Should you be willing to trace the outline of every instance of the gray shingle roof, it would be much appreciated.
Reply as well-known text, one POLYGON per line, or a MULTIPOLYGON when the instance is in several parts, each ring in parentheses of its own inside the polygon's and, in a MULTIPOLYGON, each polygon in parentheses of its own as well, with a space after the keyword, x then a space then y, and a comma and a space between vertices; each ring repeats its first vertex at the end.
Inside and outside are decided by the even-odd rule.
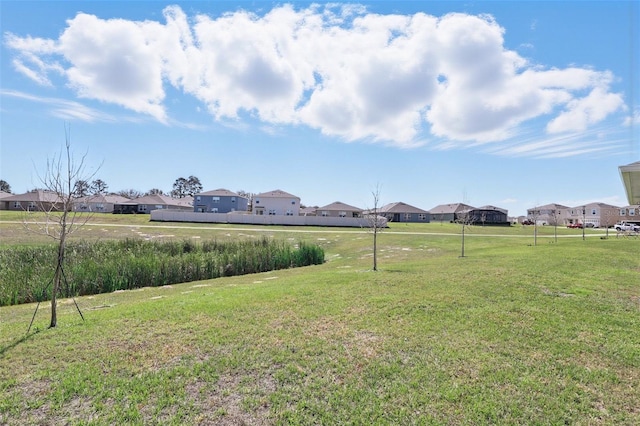
POLYGON ((212 190, 196 194, 196 196, 200 195, 200 196, 204 195, 205 196, 222 196, 239 197, 243 197, 242 196, 238 194, 229 190, 223 188, 219 188, 219 189, 212 190))
POLYGON ((265 198, 271 197, 276 198, 295 198, 299 199, 300 198, 296 196, 281 190, 277 189, 278 190, 275 190, 258 194, 255 195, 256 198, 260 197, 265 198))
POLYGON ((56 203, 61 201, 57 194, 54 192, 42 190, 35 190, 26 193, 8 196, 2 199, 5 201, 30 202, 37 202, 56 203))
POLYGON ((442 204, 435 207, 428 211, 432 214, 440 214, 455 213, 471 209, 474 209, 474 207, 463 203, 454 203, 452 204, 442 204))
POLYGON ((390 203, 383 206, 378 210, 381 213, 414 213, 423 214, 428 212, 424 210, 407 204, 403 202, 393 202, 395 203, 390 203))
POLYGON ((315 210, 334 211, 353 211, 362 212, 362 209, 361 209, 357 207, 346 204, 339 201, 337 201, 323 207, 321 207, 315 210))

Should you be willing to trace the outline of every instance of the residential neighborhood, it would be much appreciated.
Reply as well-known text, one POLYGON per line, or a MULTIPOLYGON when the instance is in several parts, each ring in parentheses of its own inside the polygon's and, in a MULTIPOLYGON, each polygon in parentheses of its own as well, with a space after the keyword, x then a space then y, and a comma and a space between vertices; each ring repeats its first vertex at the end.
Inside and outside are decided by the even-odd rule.
MULTIPOLYGON (((250 195, 242 195, 224 188, 218 188, 179 198, 158 194, 146 195, 132 199, 115 194, 96 194, 77 198, 73 204, 73 211, 80 212, 126 214, 147 214, 171 211, 189 213, 210 214, 199 217, 197 221, 228 222, 227 215, 310 217, 345 219, 343 222, 332 220, 332 226, 348 226, 346 219, 361 219, 374 214, 384 218, 387 222, 403 223, 458 222, 463 218, 470 223, 477 225, 507 226, 517 224, 534 224, 542 226, 574 226, 599 228, 612 227, 620 221, 640 223, 640 204, 617 206, 601 202, 595 202, 577 206, 569 206, 554 203, 528 208, 526 216, 510 217, 507 209, 491 205, 475 207, 465 203, 440 204, 429 209, 420 208, 401 201, 389 203, 375 209, 364 209, 342 201, 337 201, 321 207, 305 207, 300 196, 279 189, 250 195)), ((39 189, 20 194, 0 192, 0 210, 27 211, 48 211, 61 209, 61 202, 55 193, 39 189)), ((163 220, 158 216, 152 215, 151 220, 163 220)), ((277 223, 272 220, 268 222, 262 220, 255 223, 277 223)))

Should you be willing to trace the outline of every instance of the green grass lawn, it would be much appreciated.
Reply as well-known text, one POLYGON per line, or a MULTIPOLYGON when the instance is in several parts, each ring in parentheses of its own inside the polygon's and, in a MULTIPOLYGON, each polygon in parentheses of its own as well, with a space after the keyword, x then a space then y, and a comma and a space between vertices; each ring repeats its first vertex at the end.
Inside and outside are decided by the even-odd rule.
MULTIPOLYGON (((464 259, 460 257, 460 226, 438 223, 418 225, 393 224, 379 236, 379 272, 372 272, 372 236, 361 229, 232 226, 228 225, 150 223, 147 216, 95 216, 74 238, 251 238, 264 236, 319 244, 324 248, 327 261, 324 265, 77 298, 85 320, 80 319, 72 300, 61 300, 57 329, 47 329, 49 307, 41 303, 31 334, 25 334, 35 310, 35 304, 0 308, 0 424, 420 424, 640 424, 640 239, 604 237, 604 230, 578 230, 559 228, 556 243, 553 227, 540 227, 535 247, 532 227, 499 228, 472 226, 467 235, 464 259)), ((0 211, 0 244, 31 244, 47 241, 24 231, 19 219, 0 211)))

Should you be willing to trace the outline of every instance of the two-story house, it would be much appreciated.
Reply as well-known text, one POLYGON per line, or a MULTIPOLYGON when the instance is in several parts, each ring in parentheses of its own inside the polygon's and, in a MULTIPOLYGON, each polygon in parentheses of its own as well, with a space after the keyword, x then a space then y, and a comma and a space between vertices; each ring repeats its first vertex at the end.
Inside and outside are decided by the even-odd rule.
POLYGON ((579 223, 586 227, 610 227, 616 223, 620 219, 619 215, 621 210, 620 207, 615 206, 604 203, 595 202, 579 206, 573 207, 568 210, 567 220, 567 224, 579 223))
POLYGON ((246 212, 248 208, 249 199, 229 190, 221 188, 196 194, 194 196, 194 212, 222 213, 239 212, 246 212))
POLYGON ((527 210, 527 219, 532 222, 534 222, 538 225, 550 225, 555 226, 560 225, 564 225, 569 223, 571 209, 567 206, 554 203, 544 205, 531 208, 527 210))
POLYGON ((252 212, 253 215, 275 215, 298 216, 300 209, 300 204, 301 198, 278 189, 273 191, 257 194, 253 197, 252 212))
POLYGON ((617 221, 624 221, 636 223, 640 223, 640 205, 630 205, 619 208, 619 216, 617 217, 617 221))

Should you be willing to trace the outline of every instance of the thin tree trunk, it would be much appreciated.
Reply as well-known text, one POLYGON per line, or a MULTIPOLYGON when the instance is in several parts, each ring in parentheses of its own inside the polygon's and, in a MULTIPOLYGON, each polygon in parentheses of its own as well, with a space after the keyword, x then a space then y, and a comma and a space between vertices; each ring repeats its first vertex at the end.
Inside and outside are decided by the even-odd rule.
POLYGON ((57 295, 59 291, 63 277, 63 267, 65 252, 67 229, 67 225, 66 221, 67 217, 67 203, 64 203, 63 208, 64 209, 61 220, 60 238, 58 248, 57 263, 52 291, 51 306, 51 319, 49 328, 54 328, 57 324, 57 295))
MULTIPOLYGON (((373 251, 373 270, 377 272, 377 222, 374 226, 374 232, 373 251)), ((377 221, 377 217, 376 215, 376 219, 377 221)))
POLYGON ((51 318, 49 328, 54 328, 57 324, 57 296, 59 289, 61 285, 62 275, 62 262, 64 258, 64 249, 61 242, 58 247, 58 251, 57 264, 55 272, 52 290, 51 301, 51 318))

